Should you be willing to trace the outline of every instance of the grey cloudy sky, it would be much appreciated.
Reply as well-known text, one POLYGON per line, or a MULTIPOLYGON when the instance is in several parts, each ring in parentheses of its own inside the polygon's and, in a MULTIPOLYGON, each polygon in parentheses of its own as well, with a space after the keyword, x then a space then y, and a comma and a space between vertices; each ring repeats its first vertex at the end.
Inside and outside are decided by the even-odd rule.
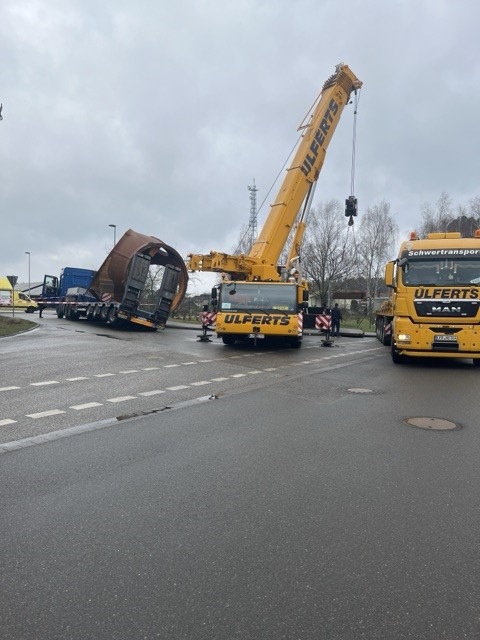
MULTIPOLYGON (((296 128, 338 62, 345 62, 363 82, 357 121, 355 190, 361 211, 386 199, 403 233, 419 225, 423 203, 435 203, 445 190, 458 205, 480 195, 479 115, 480 111, 480 4, 475 0, 137 0, 3 0, 0 7, 0 100, 3 104, 3 120, 0 124, 0 274, 14 274, 26 282, 28 274, 27 250, 31 252, 31 280, 41 280, 44 273, 58 274, 62 266, 98 268, 111 248, 114 232, 108 225, 117 224, 117 239, 128 228, 161 238, 185 256, 191 252, 232 251, 250 215, 249 186, 255 178, 260 206, 298 137, 296 128)), ((353 117, 352 106, 346 108, 328 151, 316 192, 316 201, 343 200, 350 192, 353 117)), ((259 214, 259 228, 269 208, 265 205, 259 214)), ((266 203, 274 200, 278 182, 266 203)))

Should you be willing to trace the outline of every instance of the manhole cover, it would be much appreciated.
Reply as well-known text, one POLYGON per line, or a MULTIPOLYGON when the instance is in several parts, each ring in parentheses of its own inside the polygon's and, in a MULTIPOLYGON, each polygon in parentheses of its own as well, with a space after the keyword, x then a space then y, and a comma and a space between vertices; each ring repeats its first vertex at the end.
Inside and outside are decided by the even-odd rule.
POLYGON ((370 389, 364 388, 351 388, 347 390, 350 391, 348 392, 359 394, 366 394, 374 392, 370 389))
POLYGON ((455 423, 448 420, 436 418, 428 417, 413 417, 406 420, 407 424, 414 427, 429 430, 453 430, 458 429, 461 427, 455 423))

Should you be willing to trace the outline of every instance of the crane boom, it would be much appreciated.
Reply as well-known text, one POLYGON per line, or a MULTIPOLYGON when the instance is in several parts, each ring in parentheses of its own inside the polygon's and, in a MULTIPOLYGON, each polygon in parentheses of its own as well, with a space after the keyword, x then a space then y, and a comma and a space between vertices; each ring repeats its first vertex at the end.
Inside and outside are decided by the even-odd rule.
POLYGON ((259 235, 248 254, 234 255, 213 251, 206 255, 190 254, 187 261, 187 266, 190 271, 209 271, 226 273, 234 280, 242 279, 246 281, 280 281, 277 264, 299 213, 312 185, 318 178, 323 165, 327 149, 345 106, 349 101, 351 93, 361 88, 362 84, 346 64, 338 64, 334 74, 324 83, 321 93, 298 129, 303 132, 294 157, 259 235))

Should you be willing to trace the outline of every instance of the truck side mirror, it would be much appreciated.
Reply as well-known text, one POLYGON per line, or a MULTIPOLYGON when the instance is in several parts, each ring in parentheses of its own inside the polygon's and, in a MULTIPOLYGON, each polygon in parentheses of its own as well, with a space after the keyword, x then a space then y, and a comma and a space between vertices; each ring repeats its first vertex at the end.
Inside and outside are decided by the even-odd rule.
POLYGON ((395 267, 395 261, 391 261, 386 264, 385 269, 384 281, 386 286, 393 288, 395 287, 394 273, 395 267))

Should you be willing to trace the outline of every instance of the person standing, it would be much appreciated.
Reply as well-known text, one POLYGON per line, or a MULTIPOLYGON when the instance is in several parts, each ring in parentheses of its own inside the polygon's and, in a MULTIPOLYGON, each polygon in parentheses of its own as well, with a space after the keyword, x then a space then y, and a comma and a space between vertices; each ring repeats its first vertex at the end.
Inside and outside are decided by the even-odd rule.
POLYGON ((340 324, 343 319, 340 308, 336 302, 331 311, 332 336, 340 336, 340 324))

